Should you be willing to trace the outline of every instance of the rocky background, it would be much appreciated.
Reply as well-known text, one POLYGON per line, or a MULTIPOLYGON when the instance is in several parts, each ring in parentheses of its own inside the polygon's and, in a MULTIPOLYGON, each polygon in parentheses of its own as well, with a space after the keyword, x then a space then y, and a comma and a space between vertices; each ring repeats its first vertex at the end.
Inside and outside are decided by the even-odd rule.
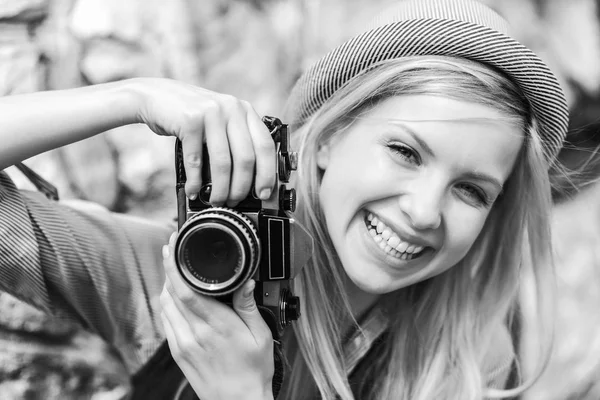
MULTIPOLYGON (((339 41, 360 29, 364 16, 375 15, 387 0, 0 0, 0 96, 44 90, 70 88, 138 76, 171 77, 250 100, 260 114, 279 115, 290 87, 304 68, 339 41)), ((529 400, 600 399, 600 317, 597 311, 600 300, 600 188, 592 186, 571 200, 557 198, 555 224, 559 282, 557 345, 547 373, 525 398, 529 400)), ((127 393, 128 383, 122 364, 101 340, 75 326, 64 326, 5 294, 0 294, 0 399, 120 399, 127 393)), ((175 217, 173 158, 170 139, 154 136, 145 126, 130 126, 27 160, 27 164, 58 186, 62 197, 93 200, 113 210, 166 220, 175 217)), ((577 165, 598 143, 600 64, 599 2, 592 0, 485 0, 511 21, 518 38, 538 53, 555 70, 566 89, 572 112, 572 143, 586 146, 586 151, 564 150, 560 157, 569 165, 577 165)), ((21 186, 28 183, 15 171, 9 170, 21 186)))

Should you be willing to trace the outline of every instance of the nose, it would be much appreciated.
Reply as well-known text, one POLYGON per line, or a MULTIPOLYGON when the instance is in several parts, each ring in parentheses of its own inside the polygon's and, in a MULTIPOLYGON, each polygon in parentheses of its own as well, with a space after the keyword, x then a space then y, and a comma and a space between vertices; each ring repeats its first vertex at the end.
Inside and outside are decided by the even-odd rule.
POLYGON ((431 180, 424 180, 420 182, 412 182, 407 189, 399 197, 399 205, 402 211, 407 217, 412 226, 416 230, 436 229, 441 226, 442 218, 442 207, 445 190, 445 186, 440 183, 436 183, 431 180))

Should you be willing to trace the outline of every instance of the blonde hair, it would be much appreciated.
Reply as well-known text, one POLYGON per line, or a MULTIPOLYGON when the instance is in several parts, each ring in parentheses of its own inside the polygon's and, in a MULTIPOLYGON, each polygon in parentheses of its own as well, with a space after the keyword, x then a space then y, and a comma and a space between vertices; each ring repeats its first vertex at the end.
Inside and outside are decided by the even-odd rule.
MULTIPOLYGON (((315 159, 319 144, 345 132, 359 116, 390 96, 425 94, 484 104, 499 110, 509 123, 516 124, 525 135, 524 146, 503 192, 494 205, 478 238, 464 259, 451 269, 430 279, 386 295, 380 301, 382 306, 394 304, 394 312, 381 356, 365 372, 376 381, 358 389, 362 398, 419 400, 438 399, 475 399, 513 396, 526 388, 530 382, 509 391, 486 389, 484 365, 494 335, 510 323, 517 303, 520 278, 526 268, 535 276, 537 304, 549 304, 554 276, 551 257, 549 216, 551 208, 550 186, 543 148, 527 103, 516 86, 501 73, 485 65, 462 59, 428 56, 386 61, 353 79, 322 106, 306 125, 296 128, 294 140, 300 152, 300 166, 295 184, 299 199, 298 218, 314 235, 316 246, 313 256, 296 281, 296 291, 303 301, 303 316, 294 326, 295 339, 302 357, 294 357, 283 397, 287 399, 311 398, 315 393, 306 392, 309 384, 324 399, 340 398, 346 400, 354 398, 346 375, 341 342, 349 321, 355 323, 344 291, 343 270, 328 234, 318 196, 321 175, 315 159)), ((540 360, 537 376, 548 360, 552 338, 541 340, 540 360)), ((549 315, 539 312, 541 329, 549 330, 549 315)))

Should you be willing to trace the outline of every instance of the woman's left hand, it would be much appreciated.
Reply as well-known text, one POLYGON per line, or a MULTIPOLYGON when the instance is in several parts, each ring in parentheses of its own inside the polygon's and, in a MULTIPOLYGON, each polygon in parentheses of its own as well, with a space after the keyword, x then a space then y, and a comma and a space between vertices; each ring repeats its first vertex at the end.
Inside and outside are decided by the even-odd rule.
POLYGON ((183 280, 177 270, 173 255, 175 233, 168 245, 163 247, 163 262, 166 273, 166 281, 160 298, 162 307, 161 315, 167 339, 172 355, 200 399, 204 400, 225 399, 273 399, 272 382, 274 371, 272 334, 258 311, 253 294, 255 282, 250 280, 234 293, 233 300, 233 309, 213 298, 194 292, 183 280))

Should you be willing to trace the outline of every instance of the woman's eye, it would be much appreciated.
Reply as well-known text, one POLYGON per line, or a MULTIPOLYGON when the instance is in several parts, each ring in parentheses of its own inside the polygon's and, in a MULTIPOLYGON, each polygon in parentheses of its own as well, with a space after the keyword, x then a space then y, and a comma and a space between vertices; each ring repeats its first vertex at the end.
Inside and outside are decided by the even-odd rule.
POLYGON ((408 161, 412 163, 418 163, 419 159, 417 154, 414 150, 407 146, 396 143, 388 144, 388 146, 392 151, 408 161))
POLYGON ((485 205, 489 205, 490 201, 488 197, 483 190, 473 185, 467 184, 461 184, 457 186, 459 190, 471 199, 475 200, 479 204, 485 205))

